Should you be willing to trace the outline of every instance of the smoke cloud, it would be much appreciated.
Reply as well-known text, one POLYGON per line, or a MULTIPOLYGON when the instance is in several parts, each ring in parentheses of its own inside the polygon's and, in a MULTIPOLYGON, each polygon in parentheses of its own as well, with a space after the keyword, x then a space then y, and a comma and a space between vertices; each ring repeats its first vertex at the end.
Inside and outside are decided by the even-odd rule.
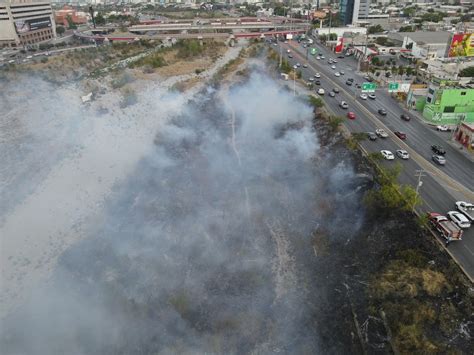
MULTIPOLYGON (((141 94, 137 105, 123 111, 113 125, 101 124, 64 109, 64 127, 46 127, 33 145, 41 150, 30 154, 23 171, 28 172, 37 154, 48 155, 51 162, 47 164, 54 172, 62 158, 48 152, 57 150, 47 142, 84 145, 84 155, 93 147, 100 159, 97 164, 85 168, 98 171, 103 164, 120 166, 122 179, 113 180, 112 188, 86 218, 81 219, 81 239, 62 252, 48 281, 39 284, 23 304, 3 319, 0 347, 5 354, 121 354, 271 353, 316 353, 320 351, 315 315, 319 310, 317 300, 324 296, 324 285, 312 285, 311 259, 316 257, 313 246, 315 231, 324 230, 329 238, 350 238, 357 229, 359 196, 351 192, 354 175, 350 162, 337 161, 329 152, 322 153, 313 124, 312 109, 283 90, 260 69, 255 69, 248 80, 230 89, 207 88, 186 102, 184 97, 150 89, 141 94), (95 139, 102 136, 119 138, 100 145, 95 139), (71 126, 78 141, 60 138, 71 137, 71 126), (97 127, 107 131, 105 135, 97 135, 97 127)), ((8 202, 3 216, 14 209, 15 201, 24 199, 29 193, 19 189, 9 192, 2 188, 1 195, 8 202)), ((18 116, 10 107, 10 118, 29 125, 27 117, 18 116)), ((14 169, 11 178, 15 180, 23 173, 14 169)), ((14 149, 14 141, 8 140, 8 149, 14 149)), ((16 238, 12 227, 7 238, 16 238)), ((10 179, 2 169, 2 179, 10 179)))

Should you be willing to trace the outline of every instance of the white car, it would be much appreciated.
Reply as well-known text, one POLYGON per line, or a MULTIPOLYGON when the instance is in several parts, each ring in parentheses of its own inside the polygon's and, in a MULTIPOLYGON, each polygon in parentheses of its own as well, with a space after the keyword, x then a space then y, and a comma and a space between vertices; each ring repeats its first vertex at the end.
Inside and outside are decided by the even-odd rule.
POLYGON ((382 129, 376 129, 375 132, 379 137, 383 138, 387 138, 388 136, 388 134, 382 129))
POLYGON ((322 58, 320 59, 325 59, 325 56, 323 55, 319 56, 322 58))
POLYGON ((322 58, 319 56, 317 56, 316 59, 319 60, 322 58))
POLYGON ((296 69, 299 67, 296 65, 294 65, 293 68, 296 69))
POLYGON ((394 160, 395 158, 392 152, 388 150, 381 150, 380 152, 385 159, 388 160, 394 160))
POLYGON ((287 49, 287 53, 290 53, 291 52, 290 49, 287 49))
POLYGON ((336 68, 336 66, 335 65, 331 65, 331 69, 335 70, 336 68))
POLYGON ((317 93, 320 95, 324 95, 325 94, 325 90, 323 88, 319 88, 317 93))
POLYGON ((468 228, 472 225, 471 224, 467 217, 463 214, 457 211, 450 211, 448 212, 447 213, 448 217, 457 225, 461 228, 468 228))
POLYGON ((376 95, 372 93, 368 95, 368 99, 369 98, 373 100, 376 99, 376 95))
POLYGON ((320 73, 317 73, 313 76, 316 78, 320 78, 320 76, 321 78, 320 73))
POLYGON ((346 74, 345 73, 345 72, 341 70, 340 73, 342 75, 346 74))
POLYGON ((337 63, 338 62, 337 59, 333 59, 333 61, 332 59, 333 63, 337 63))
POLYGON ((409 153, 405 150, 397 150, 396 153, 398 157, 402 159, 407 160, 410 158, 409 153))
POLYGON ((337 77, 340 77, 340 73, 339 72, 335 72, 335 74, 333 74, 337 77))
POLYGON ((467 202, 463 201, 458 201, 455 203, 458 211, 462 213, 472 222, 474 222, 474 204, 472 203, 467 202))
POLYGON ((296 66, 299 67, 302 65, 299 63, 297 63, 296 66))
POLYGON ((313 76, 312 78, 311 76, 308 80, 311 82, 315 81, 314 80, 313 76))
POLYGON ((360 98, 363 100, 367 100, 368 97, 367 94, 363 93, 361 95, 360 93, 360 98))
POLYGON ((437 128, 436 129, 439 131, 446 132, 450 130, 448 126, 446 125, 439 125, 435 127, 437 128))
POLYGON ((341 101, 341 103, 339 105, 341 108, 346 109, 348 108, 348 106, 347 102, 343 101, 341 101))

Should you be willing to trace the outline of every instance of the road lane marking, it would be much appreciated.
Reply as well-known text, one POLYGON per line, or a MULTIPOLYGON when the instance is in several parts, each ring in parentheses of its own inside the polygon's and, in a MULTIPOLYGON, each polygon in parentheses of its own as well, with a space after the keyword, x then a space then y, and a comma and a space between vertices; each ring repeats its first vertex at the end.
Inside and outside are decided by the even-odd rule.
MULTIPOLYGON (((469 200, 474 200, 474 193, 469 189, 440 170, 431 164, 416 151, 401 140, 399 140, 399 146, 409 152, 409 153, 418 164, 418 165, 431 174, 437 176, 449 186, 456 186, 460 192, 464 193, 469 200)), ((392 140, 396 137, 392 131, 381 121, 363 105, 357 100, 353 99, 353 101, 361 110, 365 112, 370 120, 374 123, 390 133, 392 140)), ((320 72, 321 76, 325 77, 349 97, 353 97, 352 93, 348 92, 343 86, 341 86, 331 78, 323 72, 320 72)), ((292 47, 290 43, 290 46, 293 50, 294 54, 300 58, 305 60, 305 57, 301 55, 297 48, 292 47)), ((308 59, 308 66, 315 70, 315 64, 308 59)))
POLYGON ((465 244, 467 243, 463 243, 463 246, 468 250, 471 255, 474 255, 474 252, 465 244))

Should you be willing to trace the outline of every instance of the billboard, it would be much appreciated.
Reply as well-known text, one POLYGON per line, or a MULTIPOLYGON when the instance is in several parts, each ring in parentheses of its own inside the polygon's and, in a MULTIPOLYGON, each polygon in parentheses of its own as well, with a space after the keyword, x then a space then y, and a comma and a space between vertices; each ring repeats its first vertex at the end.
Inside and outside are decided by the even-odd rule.
POLYGON ((339 37, 337 41, 337 43, 335 47, 335 53, 340 53, 342 52, 344 47, 343 44, 343 37, 339 37))
POLYGON ((26 33, 27 32, 45 28, 49 28, 53 26, 52 25, 50 17, 45 17, 36 19, 20 20, 16 20, 15 23, 15 27, 18 34, 26 33))
POLYGON ((448 57, 470 56, 474 56, 474 34, 470 33, 461 33, 459 34, 454 34, 451 41, 448 52, 448 57))

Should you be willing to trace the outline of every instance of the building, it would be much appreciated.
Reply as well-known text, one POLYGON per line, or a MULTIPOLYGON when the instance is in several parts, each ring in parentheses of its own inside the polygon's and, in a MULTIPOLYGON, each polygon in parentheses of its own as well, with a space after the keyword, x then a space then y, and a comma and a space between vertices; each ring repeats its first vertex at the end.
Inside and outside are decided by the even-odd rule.
POLYGON ((369 15, 370 0, 340 0, 340 7, 339 5, 340 10, 339 14, 340 18, 344 25, 355 24, 360 19, 368 19, 369 15))
POLYGON ((0 0, 0 47, 6 47, 29 46, 41 42, 50 40, 56 37, 55 23, 52 11, 50 0, 0 0))
POLYGON ((464 123, 466 122, 460 122, 460 123, 457 128, 456 128, 454 137, 460 144, 469 150, 469 151, 474 152, 474 124, 464 123))
POLYGON ((474 123, 474 86, 454 87, 445 88, 431 85, 428 90, 424 106, 422 109, 423 115, 426 120, 436 124, 457 125, 461 122, 472 124, 474 123))
POLYGON ((68 17, 73 24, 83 24, 87 23, 88 20, 87 15, 85 12, 79 12, 66 5, 60 10, 54 11, 54 15, 56 24, 61 24, 66 27, 69 25, 68 21, 68 17))
POLYGON ((466 57, 464 58, 441 58, 426 60, 422 61, 418 66, 417 75, 417 81, 424 84, 432 83, 440 86, 453 85, 462 85, 469 84, 474 78, 468 77, 459 77, 459 72, 467 67, 474 66, 474 57, 466 57))
POLYGON ((414 32, 403 32, 389 33, 387 37, 398 46, 405 48, 403 49, 411 50, 409 56, 416 59, 421 59, 442 58, 446 56, 448 47, 448 44, 452 34, 446 31, 416 31, 414 32))

